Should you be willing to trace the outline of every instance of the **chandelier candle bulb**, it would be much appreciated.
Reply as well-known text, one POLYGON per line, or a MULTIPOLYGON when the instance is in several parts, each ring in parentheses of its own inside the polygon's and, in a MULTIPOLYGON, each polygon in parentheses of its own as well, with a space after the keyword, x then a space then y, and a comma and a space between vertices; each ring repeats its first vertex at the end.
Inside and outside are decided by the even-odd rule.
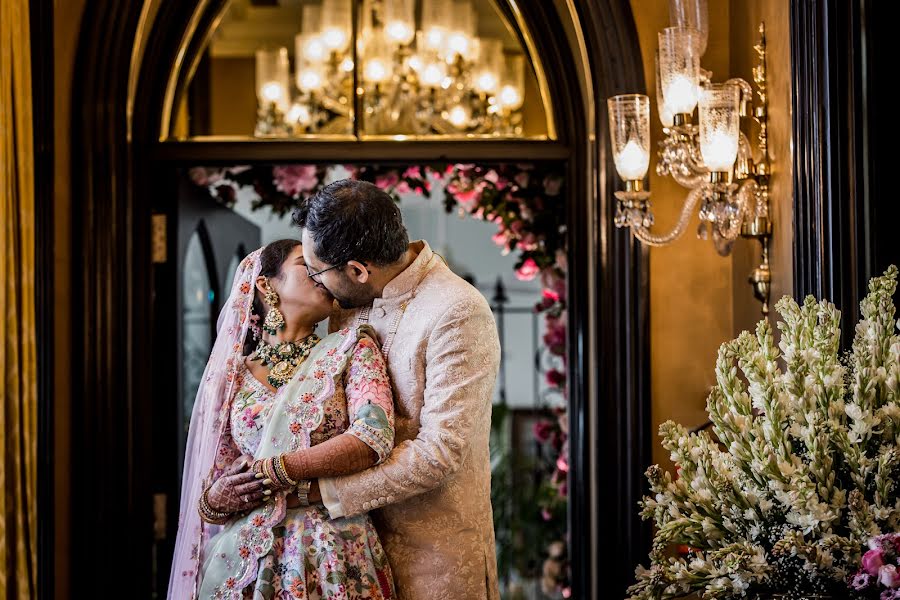
POLYGON ((699 56, 697 50, 697 30, 680 27, 669 27, 658 33, 660 73, 664 101, 673 114, 691 115, 698 102, 699 82, 699 56))
POLYGON ((616 169, 620 177, 626 181, 643 180, 649 167, 650 149, 650 139, 649 96, 640 94, 614 96, 607 101, 609 114, 610 134, 616 169))

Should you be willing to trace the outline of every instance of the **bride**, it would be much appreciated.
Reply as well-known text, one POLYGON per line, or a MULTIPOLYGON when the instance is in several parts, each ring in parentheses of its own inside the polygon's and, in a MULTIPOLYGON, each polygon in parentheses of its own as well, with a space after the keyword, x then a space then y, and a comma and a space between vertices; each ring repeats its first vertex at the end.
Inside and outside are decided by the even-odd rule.
POLYGON ((313 333, 316 324, 330 314, 333 298, 309 277, 298 240, 279 240, 251 254, 242 261, 233 281, 231 294, 220 315, 217 338, 194 404, 185 458, 179 528, 167 597, 171 600, 202 598, 364 598, 387 599, 395 596, 389 563, 368 515, 331 520, 323 505, 308 502, 310 479, 359 472, 385 459, 393 447, 393 402, 384 360, 368 327, 338 331, 321 340, 313 333))

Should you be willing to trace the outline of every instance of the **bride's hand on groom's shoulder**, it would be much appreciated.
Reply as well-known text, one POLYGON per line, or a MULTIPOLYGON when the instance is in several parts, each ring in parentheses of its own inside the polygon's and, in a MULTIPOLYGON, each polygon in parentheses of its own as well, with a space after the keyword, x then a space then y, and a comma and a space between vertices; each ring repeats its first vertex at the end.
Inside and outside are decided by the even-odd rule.
POLYGON ((264 502, 268 495, 261 481, 255 477, 255 473, 248 468, 252 461, 252 457, 242 456, 233 463, 213 484, 209 489, 207 496, 210 507, 219 512, 234 513, 252 509, 264 502))

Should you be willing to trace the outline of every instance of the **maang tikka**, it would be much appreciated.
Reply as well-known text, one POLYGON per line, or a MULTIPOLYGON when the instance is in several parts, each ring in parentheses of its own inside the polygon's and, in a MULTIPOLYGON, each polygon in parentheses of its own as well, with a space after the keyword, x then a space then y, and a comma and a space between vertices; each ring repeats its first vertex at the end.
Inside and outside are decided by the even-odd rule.
POLYGON ((265 287, 264 301, 269 307, 262 327, 265 332, 271 335, 275 335, 280 330, 286 328, 286 323, 283 315, 277 307, 280 302, 279 296, 271 287, 267 278, 264 280, 264 289, 265 287))

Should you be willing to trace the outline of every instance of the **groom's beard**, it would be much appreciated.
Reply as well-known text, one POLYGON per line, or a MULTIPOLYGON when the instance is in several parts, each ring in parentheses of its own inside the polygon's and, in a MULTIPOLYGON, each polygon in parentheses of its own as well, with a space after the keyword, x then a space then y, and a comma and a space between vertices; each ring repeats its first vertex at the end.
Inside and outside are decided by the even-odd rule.
POLYGON ((350 289, 338 290, 332 289, 324 286, 335 299, 339 307, 344 310, 359 308, 369 305, 372 301, 374 297, 368 286, 349 286, 350 289))
POLYGON ((345 310, 350 309, 360 308, 366 306, 371 303, 371 299, 359 298, 343 298, 335 297, 336 300, 340 308, 345 310))

